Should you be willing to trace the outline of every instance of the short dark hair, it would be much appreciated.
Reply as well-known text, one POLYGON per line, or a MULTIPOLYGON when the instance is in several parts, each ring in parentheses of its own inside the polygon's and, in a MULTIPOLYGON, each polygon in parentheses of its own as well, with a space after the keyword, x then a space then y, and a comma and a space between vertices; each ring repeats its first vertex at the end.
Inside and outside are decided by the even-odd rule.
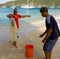
POLYGON ((48 12, 48 8, 46 7, 41 7, 40 10, 40 12, 44 12, 44 11, 48 12))
POLYGON ((14 8, 14 11, 18 9, 16 8, 14 8))

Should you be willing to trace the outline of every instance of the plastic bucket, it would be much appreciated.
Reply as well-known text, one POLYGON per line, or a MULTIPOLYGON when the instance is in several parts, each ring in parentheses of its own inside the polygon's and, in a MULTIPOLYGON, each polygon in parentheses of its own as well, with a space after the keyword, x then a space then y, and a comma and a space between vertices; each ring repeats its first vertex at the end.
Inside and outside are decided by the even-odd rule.
POLYGON ((29 58, 32 58, 33 56, 33 45, 25 45, 25 56, 29 58))

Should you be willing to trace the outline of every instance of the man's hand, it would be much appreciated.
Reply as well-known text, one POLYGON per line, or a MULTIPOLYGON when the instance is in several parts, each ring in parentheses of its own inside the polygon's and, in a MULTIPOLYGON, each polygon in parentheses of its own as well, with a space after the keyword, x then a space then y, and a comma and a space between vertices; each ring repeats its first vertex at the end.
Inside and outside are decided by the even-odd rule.
POLYGON ((14 17, 12 16, 14 15, 10 14, 6 16, 9 18, 14 17))
POLYGON ((43 34, 40 34, 42 35, 38 36, 42 38, 43 36, 43 34))
POLYGON ((15 15, 11 16, 14 17, 15 17, 15 15))
POLYGON ((27 17, 30 17, 30 15, 27 15, 27 17))
POLYGON ((46 41, 44 38, 42 41, 43 45, 46 41))

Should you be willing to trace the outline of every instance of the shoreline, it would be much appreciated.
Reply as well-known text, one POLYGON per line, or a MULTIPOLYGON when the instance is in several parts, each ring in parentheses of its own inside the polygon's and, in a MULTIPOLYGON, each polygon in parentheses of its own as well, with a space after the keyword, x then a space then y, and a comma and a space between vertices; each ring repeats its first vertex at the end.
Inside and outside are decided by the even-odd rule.
MULTIPOLYGON (((24 35, 26 33, 28 34, 30 32, 34 31, 34 30, 41 30, 41 31, 44 31, 46 28, 45 28, 45 20, 41 20, 37 22, 26 23, 25 24, 23 23, 23 24, 20 24, 19 33, 22 33, 18 35, 24 35), (41 30, 42 28, 43 30, 41 30), (24 33, 24 32, 26 32, 24 33)), ((9 31, 9 25, 2 25, 2 26, 0 26, 1 29, 0 30, 1 33, 2 33, 2 30, 4 30, 5 32, 8 32, 9 31), (5 30, 4 29, 5 29, 5 30)), ((55 18, 60 29, 60 17, 59 16, 55 18)), ((3 32, 3 33, 5 33, 3 32)), ((1 35, 1 34, 0 35, 1 35)))

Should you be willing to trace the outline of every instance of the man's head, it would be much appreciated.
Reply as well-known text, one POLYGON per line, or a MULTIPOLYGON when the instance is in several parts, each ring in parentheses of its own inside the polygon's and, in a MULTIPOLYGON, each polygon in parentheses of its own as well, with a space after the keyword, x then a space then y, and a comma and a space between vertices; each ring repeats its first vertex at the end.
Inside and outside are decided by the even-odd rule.
POLYGON ((40 11, 42 16, 45 17, 49 16, 48 15, 48 8, 46 7, 41 7, 40 11))
POLYGON ((17 14, 18 11, 16 7, 13 11, 15 15, 16 14, 17 14))

